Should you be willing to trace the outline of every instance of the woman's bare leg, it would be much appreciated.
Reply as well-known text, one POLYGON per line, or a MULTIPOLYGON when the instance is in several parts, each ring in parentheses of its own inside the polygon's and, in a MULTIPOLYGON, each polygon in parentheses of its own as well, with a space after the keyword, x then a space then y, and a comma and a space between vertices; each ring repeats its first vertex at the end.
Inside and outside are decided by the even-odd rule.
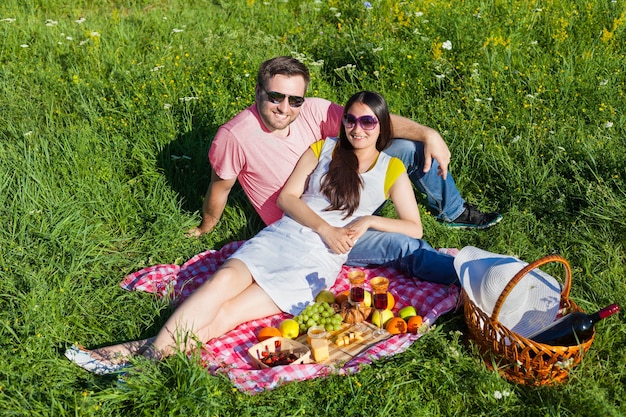
POLYGON ((219 311, 214 320, 210 323, 208 327, 200 329, 199 335, 201 340, 205 342, 213 338, 219 337, 241 324, 251 320, 262 318, 280 313, 281 311, 268 294, 257 284, 253 283, 244 291, 239 295, 225 303, 219 311))
POLYGON ((226 262, 211 279, 198 288, 191 296, 180 305, 155 337, 108 346, 92 350, 91 354, 96 358, 111 363, 120 363, 125 362, 134 355, 140 355, 157 360, 172 354, 178 349, 190 349, 196 340, 204 342, 224 334, 238 325, 250 320, 261 318, 280 313, 279 309, 268 295, 253 280, 248 269, 243 262, 235 259, 226 262))
POLYGON ((177 350, 185 350, 193 347, 196 338, 203 342, 207 340, 207 336, 214 337, 209 325, 214 319, 224 304, 243 293, 253 282, 250 272, 244 263, 236 259, 231 259, 226 262, 214 275, 211 279, 202 285, 178 307, 159 332, 153 342, 152 346, 144 351, 143 355, 149 358, 158 359, 172 354, 177 350))

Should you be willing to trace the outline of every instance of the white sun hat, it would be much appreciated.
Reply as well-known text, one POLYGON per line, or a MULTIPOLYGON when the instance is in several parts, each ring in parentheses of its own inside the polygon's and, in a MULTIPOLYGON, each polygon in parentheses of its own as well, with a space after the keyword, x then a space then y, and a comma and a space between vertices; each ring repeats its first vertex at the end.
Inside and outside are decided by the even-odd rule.
MULTIPOLYGON (((544 328, 555 320, 559 307, 561 295, 561 288, 559 283, 551 276, 538 269, 534 269, 527 273, 512 289, 503 303, 497 318, 499 322, 510 330, 526 338, 544 328)), ((513 277, 528 264, 515 257, 493 253, 471 246, 467 246, 460 250, 454 260, 454 265, 463 289, 471 300, 485 313, 491 317, 496 302, 506 286, 513 277)))

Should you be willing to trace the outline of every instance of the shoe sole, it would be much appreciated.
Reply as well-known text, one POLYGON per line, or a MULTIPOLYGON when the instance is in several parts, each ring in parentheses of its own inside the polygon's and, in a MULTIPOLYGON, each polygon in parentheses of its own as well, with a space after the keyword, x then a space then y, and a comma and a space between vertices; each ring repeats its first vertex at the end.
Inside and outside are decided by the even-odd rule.
POLYGON ((478 230, 483 230, 491 227, 497 224, 504 218, 500 215, 498 217, 489 223, 482 225, 469 224, 465 223, 441 222, 445 227, 454 229, 463 230, 471 229, 478 230))

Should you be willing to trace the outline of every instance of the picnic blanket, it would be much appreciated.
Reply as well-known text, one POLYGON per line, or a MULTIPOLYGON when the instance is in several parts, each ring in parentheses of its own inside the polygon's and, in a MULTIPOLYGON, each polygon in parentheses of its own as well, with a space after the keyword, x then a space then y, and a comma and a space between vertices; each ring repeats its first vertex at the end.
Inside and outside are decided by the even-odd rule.
MULTIPOLYGON (((282 320, 292 316, 286 313, 282 313, 242 324, 220 337, 204 344, 200 358, 211 374, 226 374, 237 389, 243 392, 256 393, 272 389, 291 381, 300 381, 332 374, 350 374, 358 372, 363 365, 367 365, 380 358, 402 352, 424 334, 405 334, 395 335, 376 344, 342 365, 305 364, 282 366, 260 370, 256 369, 248 356, 247 350, 258 342, 256 335, 258 329, 268 326, 278 326, 282 320)), ((180 303, 211 276, 244 241, 229 243, 219 250, 209 250, 198 254, 182 265, 164 264, 147 267, 128 275, 120 282, 120 286, 129 291, 141 291, 172 298, 175 303, 180 303)), ((394 269, 386 267, 366 268, 353 268, 344 266, 331 290, 336 294, 349 289, 348 272, 353 269, 364 270, 368 279, 377 276, 391 277, 389 290, 395 298, 394 312, 407 305, 414 305, 429 327, 442 315, 456 308, 459 304, 460 289, 454 285, 449 286, 422 281, 408 276, 394 269)), ((457 250, 453 249, 448 252, 454 254, 457 250)))

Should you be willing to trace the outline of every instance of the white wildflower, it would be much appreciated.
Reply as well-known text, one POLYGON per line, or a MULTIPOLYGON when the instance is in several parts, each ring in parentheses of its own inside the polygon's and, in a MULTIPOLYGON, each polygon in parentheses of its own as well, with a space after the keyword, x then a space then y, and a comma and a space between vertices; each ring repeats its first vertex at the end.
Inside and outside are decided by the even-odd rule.
POLYGON ((425 14, 423 12, 419 11, 418 11, 414 13, 416 17, 421 17, 425 14))
POLYGON ((95 31, 91 31, 93 32, 90 32, 90 36, 94 38, 97 38, 101 36, 99 32, 95 31))
POLYGON ((58 21, 50 20, 52 19, 47 19, 45 23, 47 27, 48 26, 56 26, 58 23, 58 21))
POLYGON ((182 102, 189 102, 193 100, 197 100, 200 98, 196 97, 183 97, 178 99, 182 102))
POLYGON ((506 397, 510 396, 511 393, 510 392, 506 390, 501 392, 501 391, 496 390, 495 392, 494 390, 494 398, 498 400, 503 399, 501 398, 506 397))
POLYGON ((14 18, 3 18, 5 19, 1 19, 0 22, 14 23, 17 20, 14 18))
POLYGON ((29 44, 21 44, 20 47, 24 48, 28 48, 29 46, 29 44))
POLYGON ((66 36, 66 38, 65 39, 69 41, 71 41, 74 39, 70 36, 66 36))
POLYGON ((443 42, 442 47, 442 49, 451 50, 452 50, 452 44, 450 40, 446 40, 448 41, 443 42))
POLYGON ((607 121, 604 125, 604 127, 608 129, 613 127, 613 122, 607 121))
POLYGON ((441 79, 445 78, 445 74, 435 74, 435 76, 437 79, 441 79))
POLYGON ((149 71, 154 72, 161 70, 160 69, 164 68, 164 66, 162 65, 158 65, 156 66, 149 71))
POLYGON ((75 23, 80 24, 84 23, 86 20, 86 18, 82 17, 77 20, 75 20, 75 23))
POLYGON ((521 138, 521 136, 519 135, 517 135, 511 139, 511 143, 515 143, 519 141, 521 138))
POLYGON ((173 30, 172 28, 172 33, 180 33, 184 31, 184 29, 180 29, 174 28, 173 30))
POLYGON ((165 110, 169 109, 169 107, 170 109, 172 105, 169 103, 165 103, 163 107, 164 107, 165 110))
POLYGON ((609 80, 607 79, 603 80, 599 83, 600 86, 604 86, 608 84, 609 80))
POLYGON ((24 137, 27 137, 32 135, 33 133, 32 129, 31 131, 28 131, 23 134, 24 137))

